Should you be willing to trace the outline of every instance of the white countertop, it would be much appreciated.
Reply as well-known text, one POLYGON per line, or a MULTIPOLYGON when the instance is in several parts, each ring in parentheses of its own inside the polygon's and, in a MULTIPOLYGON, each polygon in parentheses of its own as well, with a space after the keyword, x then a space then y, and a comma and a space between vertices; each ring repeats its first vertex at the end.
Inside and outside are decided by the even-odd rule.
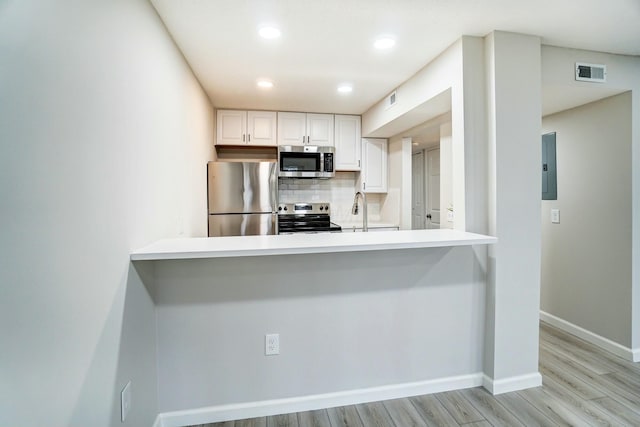
POLYGON ((163 239, 132 252, 130 256, 132 261, 236 257, 299 254, 328 253, 438 247, 479 245, 497 243, 497 238, 489 236, 448 229, 436 229, 434 230, 414 230, 386 231, 371 233, 331 233, 249 236, 163 239))

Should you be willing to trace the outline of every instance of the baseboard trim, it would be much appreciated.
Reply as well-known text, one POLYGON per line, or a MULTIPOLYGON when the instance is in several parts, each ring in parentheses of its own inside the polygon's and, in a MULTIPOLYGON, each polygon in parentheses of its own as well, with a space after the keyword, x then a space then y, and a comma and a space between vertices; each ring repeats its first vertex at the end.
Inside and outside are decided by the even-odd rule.
POLYGON ((483 385, 483 373, 472 374, 439 379, 338 392, 280 399, 214 406, 178 411, 167 412, 159 414, 160 424, 154 427, 177 427, 218 422, 231 420, 266 416, 356 404, 421 395, 474 387, 483 385))
POLYGON ((542 375, 538 372, 528 374, 495 380, 485 375, 483 377, 483 387, 494 395, 516 391, 534 387, 542 386, 542 375))
POLYGON ((564 331, 574 335, 588 342, 627 360, 636 362, 640 360, 640 349, 632 349, 624 346, 567 321, 544 311, 540 311, 540 320, 545 322, 564 331))

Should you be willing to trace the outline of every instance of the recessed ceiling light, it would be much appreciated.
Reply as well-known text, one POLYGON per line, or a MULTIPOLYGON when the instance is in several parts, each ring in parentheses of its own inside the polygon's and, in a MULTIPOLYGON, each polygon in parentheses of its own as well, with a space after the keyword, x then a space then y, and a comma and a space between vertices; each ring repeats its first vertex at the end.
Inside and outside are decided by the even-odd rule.
POLYGON ((281 36, 281 32, 278 28, 274 26, 269 25, 267 26, 262 26, 259 30, 259 35, 264 38, 267 39, 275 39, 281 36))
POLYGON ((347 84, 342 84, 344 85, 340 85, 337 89, 338 92, 343 94, 350 93, 352 92, 353 88, 352 86, 347 84))
POLYGON ((394 38, 389 36, 382 36, 375 40, 374 45, 375 48, 379 50, 384 50, 392 48, 395 44, 396 42, 394 38))
POLYGON ((264 89, 269 89, 273 87, 274 85, 272 81, 262 79, 257 81, 257 86, 264 89))

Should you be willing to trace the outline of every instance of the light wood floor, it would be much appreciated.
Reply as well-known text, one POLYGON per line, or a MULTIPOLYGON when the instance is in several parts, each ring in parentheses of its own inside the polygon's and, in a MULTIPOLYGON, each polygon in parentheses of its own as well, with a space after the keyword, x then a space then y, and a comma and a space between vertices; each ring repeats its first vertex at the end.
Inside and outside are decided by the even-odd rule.
POLYGON ((476 388, 366 404, 275 416, 208 424, 199 427, 369 427, 452 426, 478 427, 502 426, 640 426, 640 364, 629 362, 546 324, 541 323, 540 334, 540 371, 543 377, 543 387, 493 396, 481 388, 476 388))

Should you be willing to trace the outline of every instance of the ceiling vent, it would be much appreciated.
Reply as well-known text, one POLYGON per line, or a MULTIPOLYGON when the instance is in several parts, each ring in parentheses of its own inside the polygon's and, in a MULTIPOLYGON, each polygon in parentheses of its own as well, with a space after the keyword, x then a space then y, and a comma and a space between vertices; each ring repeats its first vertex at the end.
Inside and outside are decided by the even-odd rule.
POLYGON ((386 98, 385 103, 385 109, 388 109, 395 105, 397 101, 396 94, 396 90, 395 90, 386 98))
POLYGON ((575 63, 575 79, 578 81, 599 82, 601 83, 606 82, 606 65, 597 64, 581 63, 575 63))

